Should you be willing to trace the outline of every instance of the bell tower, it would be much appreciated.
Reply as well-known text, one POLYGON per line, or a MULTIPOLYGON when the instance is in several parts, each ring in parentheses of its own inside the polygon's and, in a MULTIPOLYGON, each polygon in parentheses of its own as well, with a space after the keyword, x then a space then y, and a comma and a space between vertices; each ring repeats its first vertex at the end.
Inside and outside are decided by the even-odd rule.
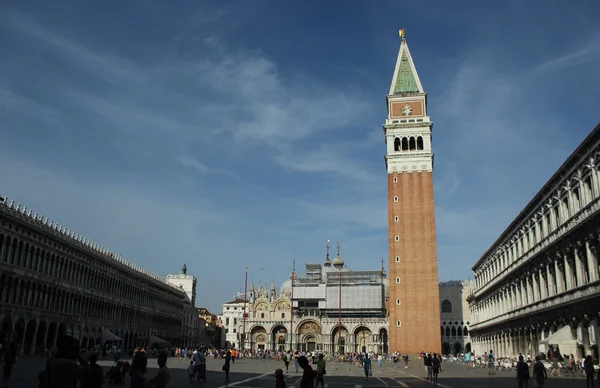
POLYGON ((388 116, 383 126, 387 148, 385 160, 388 176, 389 271, 389 341, 390 351, 413 354, 423 351, 441 353, 440 312, 433 175, 432 128, 433 124, 427 112, 427 95, 422 86, 404 35, 404 28, 400 32, 401 42, 391 86, 386 100, 388 116))

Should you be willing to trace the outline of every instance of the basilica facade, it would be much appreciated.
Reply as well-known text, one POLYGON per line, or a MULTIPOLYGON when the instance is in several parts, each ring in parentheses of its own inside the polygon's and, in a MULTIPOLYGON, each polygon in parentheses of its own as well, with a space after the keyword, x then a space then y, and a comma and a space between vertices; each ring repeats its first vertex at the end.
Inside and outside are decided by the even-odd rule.
POLYGON ((387 303, 389 296, 388 280, 384 269, 373 271, 351 271, 340 256, 338 246, 338 255, 332 262, 329 257, 329 247, 323 264, 305 264, 306 275, 300 277, 294 268, 289 279, 277 290, 274 283, 269 288, 260 286, 256 289, 252 283, 248 294, 245 321, 238 318, 236 330, 245 349, 290 350, 311 351, 318 350, 333 353, 360 352, 388 352, 388 332, 387 303))

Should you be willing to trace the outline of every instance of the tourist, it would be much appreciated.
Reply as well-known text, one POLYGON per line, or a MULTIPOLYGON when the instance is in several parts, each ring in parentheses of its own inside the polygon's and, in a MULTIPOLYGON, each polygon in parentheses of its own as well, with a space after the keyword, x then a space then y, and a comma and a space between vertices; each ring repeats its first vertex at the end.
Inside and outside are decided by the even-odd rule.
POLYGON ((441 363, 439 358, 438 357, 437 353, 434 353, 431 361, 433 378, 432 380, 433 382, 437 382, 439 372, 440 372, 441 363))
POLYGON ((593 361, 591 355, 587 355, 585 358, 584 363, 584 372, 586 376, 586 387, 589 388, 594 388, 594 373, 595 373, 593 361))
POLYGON ((407 369, 409 366, 409 358, 408 354, 407 354, 403 357, 405 365, 405 369, 407 369))
POLYGON ((193 383, 194 378, 195 374, 195 371, 194 360, 190 361, 190 364, 187 369, 190 383, 193 383))
POLYGON ((276 381, 275 386, 275 388, 286 388, 286 384, 284 379, 283 370, 281 369, 276 369, 275 374, 276 381))
POLYGON ((288 349, 287 353, 284 353, 283 357, 284 367, 285 365, 285 370, 286 374, 287 374, 289 370, 290 358, 290 352, 288 349))
POLYGON ((309 364, 308 359, 304 356, 300 356, 298 359, 298 364, 303 370, 303 374, 300 383, 300 388, 314 388, 314 384, 315 372, 309 364))
POLYGON ((203 379, 206 383, 206 358, 204 354, 204 349, 200 349, 200 351, 194 351, 193 358, 195 369, 196 375, 197 373, 196 378, 198 382, 203 379))
POLYGON ((101 366, 97 365, 97 355, 94 354, 89 357, 88 361, 89 365, 89 371, 85 378, 85 381, 83 385, 84 388, 100 388, 104 381, 104 372, 101 366))
POLYGON ((163 350, 158 356, 157 361, 159 368, 157 375, 150 381, 153 383, 154 388, 167 388, 170 384, 170 374, 169 370, 166 365, 167 359, 167 355, 163 350))
POLYGON ((324 381, 324 376, 326 373, 326 362, 322 353, 318 355, 317 368, 316 372, 317 374, 315 385, 315 387, 318 387, 320 382, 322 386, 324 388, 325 388, 324 381))
POLYGON ((382 367, 383 357, 381 353, 380 352, 377 356, 378 367, 382 367))
POLYGON ((67 388, 76 387, 78 383, 84 380, 88 370, 85 361, 80 358, 79 351, 79 347, 76 340, 72 336, 64 335, 59 338, 57 342, 57 352, 56 356, 50 357, 47 361, 45 373, 40 374, 40 380, 44 381, 48 387, 63 387, 67 388))
POLYGON ((225 378, 226 382, 229 382, 229 377, 230 365, 232 357, 231 352, 228 350, 226 354, 224 359, 225 361, 223 366, 222 369, 225 373, 225 378))
POLYGON ((495 357, 492 349, 489 353, 488 356, 488 375, 494 375, 495 373, 494 367, 495 365, 495 357))
POLYGON ((427 380, 432 381, 433 379, 433 373, 432 356, 431 354, 427 354, 424 358, 424 364, 426 368, 427 372, 427 380))
POLYGON ((3 377, 3 381, 9 381, 12 373, 12 368, 17 359, 17 347, 15 343, 11 343, 6 351, 4 356, 3 377))
POLYGON ((535 356, 535 362, 533 365, 533 377, 535 380, 538 388, 543 388, 544 386, 545 381, 547 378, 547 373, 546 369, 539 356, 535 356))
POLYGON ((130 371, 130 388, 148 388, 148 382, 145 377, 147 370, 147 361, 148 363, 146 352, 140 351, 134 355, 130 371))
POLYGON ((517 377, 519 385, 519 388, 528 388, 528 383, 530 376, 528 364, 524 361, 524 359, 523 355, 519 355, 519 360, 517 363, 516 367, 517 377))
POLYGON ((551 373, 549 373, 553 376, 560 376, 559 360, 558 356, 554 355, 553 357, 552 355, 552 362, 551 373), (556 371, 556 375, 555 373, 556 371))
POLYGON ((296 351, 295 350, 294 355, 295 373, 298 373, 299 363, 298 364, 298 359, 300 356, 298 351, 296 351))
POLYGON ((371 360, 365 352, 362 362, 367 382, 370 375, 372 376, 371 364, 371 360))

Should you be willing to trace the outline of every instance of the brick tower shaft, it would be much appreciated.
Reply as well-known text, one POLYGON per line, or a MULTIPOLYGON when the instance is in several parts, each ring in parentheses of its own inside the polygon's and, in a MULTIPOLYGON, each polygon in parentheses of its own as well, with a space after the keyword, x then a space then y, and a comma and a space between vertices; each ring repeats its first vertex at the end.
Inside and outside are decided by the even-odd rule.
POLYGON ((389 303, 389 350, 403 353, 414 354, 420 351, 441 352, 440 311, 433 174, 432 129, 433 123, 427 115, 427 96, 423 89, 405 39, 401 33, 402 39, 394 75, 387 100, 388 116, 384 128, 387 146, 386 161, 388 176, 389 267, 390 298, 389 303))

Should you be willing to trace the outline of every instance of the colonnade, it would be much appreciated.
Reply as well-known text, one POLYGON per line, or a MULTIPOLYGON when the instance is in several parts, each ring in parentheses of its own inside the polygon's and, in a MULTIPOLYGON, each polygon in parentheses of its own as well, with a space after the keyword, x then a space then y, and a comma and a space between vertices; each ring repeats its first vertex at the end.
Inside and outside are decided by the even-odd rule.
POLYGON ((589 354, 598 360, 598 337, 599 333, 598 318, 591 319, 585 315, 582 319, 576 318, 566 321, 560 321, 534 326, 525 326, 508 329, 488 334, 471 336, 473 347, 481 354, 493 350, 498 357, 513 357, 519 354, 535 356, 539 354, 547 354, 551 347, 556 347, 560 354, 575 355, 578 360, 589 354), (561 340, 562 344, 545 343, 545 339, 564 327, 568 327, 572 340, 561 340))
POLYGON ((559 188, 551 195, 547 201, 541 201, 530 209, 531 213, 526 220, 503 241, 478 262, 475 274, 476 289, 483 289, 495 283, 501 274, 523 260, 545 248, 544 240, 549 239, 574 217, 583 218, 590 212, 580 213, 586 210, 597 210, 597 206, 593 207, 600 197, 599 174, 595 156, 582 161, 580 169, 575 171, 575 176, 555 185, 559 188))
POLYGON ((559 294, 590 284, 595 283, 599 280, 598 241, 596 237, 600 231, 596 232, 581 240, 564 241, 561 248, 553 250, 554 254, 547 254, 535 261, 528 263, 526 267, 513 276, 493 293, 488 295, 484 300, 479 301, 471 306, 471 315, 475 322, 482 323, 490 319, 497 318, 513 310, 522 308, 553 297, 559 294))
POLYGON ((180 346, 189 339, 183 338, 184 291, 167 284, 114 258, 108 253, 102 253, 88 244, 84 244, 4 204, 0 204, 0 316, 2 323, 0 342, 16 344, 23 353, 32 352, 36 348, 53 347, 59 335, 70 334, 81 340, 83 346, 95 344, 105 329, 122 338, 121 345, 142 345, 152 335, 168 340, 171 344, 180 346))
POLYGON ((557 346, 562 353, 573 354, 579 358, 588 354, 597 354, 597 339, 600 298, 600 262, 598 248, 600 244, 600 125, 593 131, 559 169, 549 181, 511 224, 501 237, 478 261, 473 268, 477 289, 467 298, 471 315, 470 333, 474 350, 480 354, 493 349, 499 356, 514 356, 520 353, 535 355, 546 352, 549 346, 557 346))

